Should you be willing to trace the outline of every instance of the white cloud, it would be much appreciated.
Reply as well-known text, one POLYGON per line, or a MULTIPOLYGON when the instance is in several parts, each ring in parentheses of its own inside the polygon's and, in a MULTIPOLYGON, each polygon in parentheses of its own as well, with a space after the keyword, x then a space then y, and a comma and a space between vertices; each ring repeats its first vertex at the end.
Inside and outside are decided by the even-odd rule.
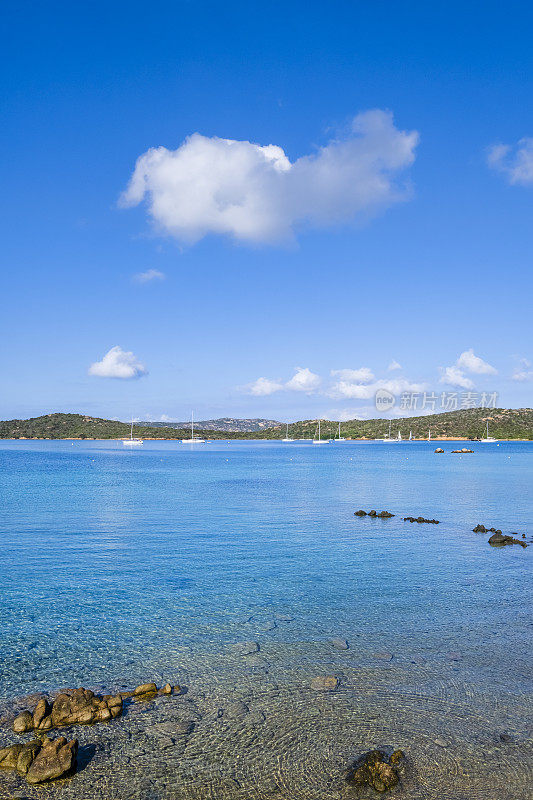
POLYGON ((467 389, 472 389, 474 385, 473 381, 467 377, 459 367, 455 366, 450 366, 445 368, 439 382, 450 385, 457 386, 467 389))
POLYGON ((341 381, 346 381, 365 384, 373 381, 375 377, 371 370, 367 367, 362 367, 358 369, 352 369, 332 370, 330 375, 339 377, 341 381))
POLYGON ((400 370, 403 368, 402 367, 397 361, 393 359, 390 363, 388 367, 388 371, 400 370))
POLYGON ((518 141, 516 145, 506 145, 500 144, 490 147, 487 152, 487 162, 490 167, 497 170, 505 175, 510 184, 518 184, 526 186, 533 185, 533 138, 529 137, 524 137, 518 141))
POLYGON ((340 380, 331 387, 329 395, 334 398, 361 399, 361 400, 370 399, 374 397, 378 389, 384 389, 395 395, 400 395, 404 392, 422 392, 426 388, 425 384, 412 382, 404 378, 396 379, 380 379, 368 384, 362 384, 344 380, 340 380))
POLYGON ((396 176, 413 163, 419 133, 401 131, 395 127, 391 112, 376 109, 356 115, 344 136, 334 139, 315 153, 302 157, 291 163, 281 147, 192 134, 175 151, 160 147, 150 149, 138 158, 132 177, 119 202, 122 207, 136 206, 146 198, 150 217, 162 231, 186 243, 193 243, 209 234, 229 235, 240 242, 271 244, 293 239, 297 228, 302 225, 321 227, 353 222, 408 198, 410 192, 396 176))
POLYGON ((148 269, 147 271, 135 274, 133 277, 133 280, 138 283, 143 284, 154 281, 161 281, 166 279, 166 275, 162 272, 156 269, 148 269))
POLYGON ((277 381, 269 379, 265 377, 260 377, 254 382, 246 387, 247 392, 255 396, 265 396, 270 395, 283 389, 284 388, 283 384, 277 381))
POLYGON ((290 390, 300 392, 311 393, 317 390, 321 383, 321 379, 319 375, 313 373, 307 368, 296 367, 295 375, 285 384, 285 387, 290 390))
POLYGON ((473 349, 471 348, 463 352, 459 357, 456 364, 460 369, 464 369, 469 372, 477 374, 497 374, 497 370, 492 366, 474 354, 473 349))
POLYGON ((139 378, 147 374, 146 368, 131 351, 125 351, 119 346, 114 346, 105 354, 101 361, 94 362, 89 368, 88 373, 93 376, 109 378, 128 379, 132 379, 139 378))

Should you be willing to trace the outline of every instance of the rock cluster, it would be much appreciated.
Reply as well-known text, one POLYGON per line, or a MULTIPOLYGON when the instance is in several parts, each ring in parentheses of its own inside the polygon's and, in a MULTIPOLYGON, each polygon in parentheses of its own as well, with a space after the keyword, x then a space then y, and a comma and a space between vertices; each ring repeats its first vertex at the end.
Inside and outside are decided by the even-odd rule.
POLYGON ((493 546, 500 546, 516 544, 520 545, 525 548, 527 545, 526 543, 520 540, 508 535, 503 535, 501 531, 497 531, 489 538, 488 543, 493 546))
POLYGON ((53 740, 44 735, 43 739, 36 739, 24 744, 16 744, 0 749, 0 767, 7 769, 16 769, 21 775, 25 775, 27 781, 32 784, 40 783, 59 778, 75 770, 78 745, 78 740, 74 739, 69 742, 65 737, 59 737, 53 740))
POLYGON ((399 777, 397 766, 405 759, 402 750, 395 750, 389 758, 381 750, 372 750, 359 757, 347 771, 346 780, 351 784, 359 787, 368 786, 381 793, 393 788, 399 783, 399 777))
POLYGON ((361 517, 366 516, 384 518, 390 518, 396 516, 388 511, 382 511, 378 513, 374 510, 367 512, 363 510, 359 510, 353 513, 355 514, 353 515, 361 517))
POLYGON ((427 519, 420 516, 416 518, 411 516, 410 516, 402 518, 404 521, 408 521, 412 523, 414 522, 418 523, 439 524, 439 521, 435 519, 427 519))
POLYGON ((45 697, 37 703, 33 714, 25 710, 14 719, 13 728, 16 733, 24 733, 32 730, 43 731, 74 724, 90 724, 116 718, 122 714, 123 701, 121 695, 95 695, 92 691, 80 688, 70 692, 63 692, 59 694, 51 705, 45 697))
POLYGON ((466 448, 462 448, 462 449, 453 450, 450 452, 455 453, 460 453, 458 454, 467 453, 471 453, 475 452, 471 449, 466 448))

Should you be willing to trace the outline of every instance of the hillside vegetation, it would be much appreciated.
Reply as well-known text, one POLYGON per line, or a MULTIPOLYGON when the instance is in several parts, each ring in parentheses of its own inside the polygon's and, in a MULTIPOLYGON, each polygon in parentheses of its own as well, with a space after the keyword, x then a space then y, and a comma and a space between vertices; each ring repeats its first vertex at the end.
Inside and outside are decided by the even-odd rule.
MULTIPOLYGON (((411 430, 414 438, 427 438, 430 428, 432 438, 446 437, 453 438, 482 438, 485 434, 485 423, 489 420, 489 435, 499 439, 533 439, 533 409, 485 409, 475 408, 432 415, 406 418, 393 421, 392 428, 393 438, 400 431, 403 438, 408 438, 411 430)), ((56 413, 24 420, 0 421, 0 438, 39 438, 54 439, 78 438, 113 439, 127 437, 130 433, 130 423, 91 417, 85 415, 56 413)), ((380 438, 388 433, 389 421, 384 419, 363 420, 351 420, 341 424, 341 436, 348 438, 380 438)), ((275 427, 253 431, 223 431, 210 429, 205 431, 205 437, 211 439, 278 439, 285 436, 285 426, 278 423, 275 427)), ((190 438, 190 429, 140 423, 134 426, 134 436, 145 438, 171 439, 190 438)), ((317 420, 306 420, 289 424, 289 437, 294 438, 313 438, 317 427, 317 420)), ((339 423, 322 420, 321 425, 322 438, 336 437, 339 423)), ((200 437, 203 431, 199 428, 194 430, 200 437)))

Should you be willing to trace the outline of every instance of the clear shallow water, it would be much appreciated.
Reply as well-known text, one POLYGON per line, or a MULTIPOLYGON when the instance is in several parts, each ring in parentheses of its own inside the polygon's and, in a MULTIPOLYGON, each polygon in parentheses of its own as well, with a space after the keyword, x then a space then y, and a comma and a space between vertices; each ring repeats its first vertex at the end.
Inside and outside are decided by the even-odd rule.
MULTIPOLYGON (((477 522, 531 537, 532 443, 474 444, 475 453, 463 456, 433 452, 435 444, 342 443, 317 447, 308 443, 222 442, 192 447, 170 442, 146 442, 141 451, 126 452, 120 442, 1 442, 0 447, 1 502, 0 535, 0 695, 3 699, 75 685, 112 688, 154 679, 186 684, 201 718, 178 761, 175 748, 161 752, 145 743, 138 771, 105 788, 118 797, 147 797, 342 797, 345 788, 338 778, 347 761, 373 746, 390 743, 407 751, 412 773, 397 797, 517 800, 531 796, 531 763, 525 754, 531 743, 531 570, 533 547, 490 548, 487 536, 471 533, 477 522), (335 673, 340 679, 339 691, 320 697, 308 689, 312 676, 335 673), (251 712, 230 723, 217 711, 236 699, 244 700, 251 712), (386 509, 398 515, 389 521, 353 517, 356 509, 386 509), (259 654, 237 657, 229 645, 246 640, 259 642, 259 654), (404 523, 400 517, 419 514, 442 521, 439 526, 404 523), (349 651, 336 651, 327 640, 336 634, 350 641, 349 651), (498 741, 501 731, 513 736, 512 744, 498 741)), ((94 787, 107 771, 104 755, 95 758, 61 793, 88 797, 84 779, 94 787)), ((134 718, 83 732, 84 737, 130 735, 134 718)), ((130 740, 109 745, 109 758, 127 757, 130 740)), ((146 709, 142 732, 169 710, 146 709)))

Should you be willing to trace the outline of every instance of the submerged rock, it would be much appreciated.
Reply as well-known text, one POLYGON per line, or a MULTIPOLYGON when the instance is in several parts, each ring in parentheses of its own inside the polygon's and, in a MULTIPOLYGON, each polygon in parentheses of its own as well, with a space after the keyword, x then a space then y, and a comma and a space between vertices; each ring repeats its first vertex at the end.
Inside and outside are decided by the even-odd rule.
POLYGON ((233 652, 239 655, 249 655, 255 653, 259 651, 259 644, 253 640, 249 642, 242 642, 232 645, 233 652))
POLYGON ((390 512, 386 511, 381 511, 377 516, 381 518, 390 518, 396 516, 390 512))
POLYGON ((354 513, 355 516, 360 516, 360 517, 368 515, 367 514, 367 512, 363 510, 359 510, 355 512, 354 513))
POLYGON ((396 767, 404 760, 404 753, 400 750, 394 751, 389 758, 381 750, 372 750, 359 757, 349 768, 346 775, 347 782, 358 787, 368 786, 381 793, 393 788, 399 783, 399 776, 396 767))
POLYGON ((473 532, 478 533, 486 533, 490 531, 482 524, 478 524, 473 530, 473 532))
POLYGON ((326 676, 318 676, 312 679, 310 684, 312 689, 316 691, 330 691, 335 690, 338 686, 338 677, 331 675, 326 676))
POLYGON ((342 650, 348 650, 349 646, 347 640, 340 637, 334 637, 330 639, 331 644, 337 649, 342 650))
POLYGON ((474 451, 470 449, 466 448, 461 448, 463 449, 458 449, 450 451, 453 453, 459 454, 468 453, 474 453, 474 451))
POLYGON ((421 524, 421 523, 432 524, 439 524, 439 521, 435 519, 427 519, 420 516, 416 518, 411 516, 403 517, 403 521, 408 521, 412 523, 415 522, 421 524))

